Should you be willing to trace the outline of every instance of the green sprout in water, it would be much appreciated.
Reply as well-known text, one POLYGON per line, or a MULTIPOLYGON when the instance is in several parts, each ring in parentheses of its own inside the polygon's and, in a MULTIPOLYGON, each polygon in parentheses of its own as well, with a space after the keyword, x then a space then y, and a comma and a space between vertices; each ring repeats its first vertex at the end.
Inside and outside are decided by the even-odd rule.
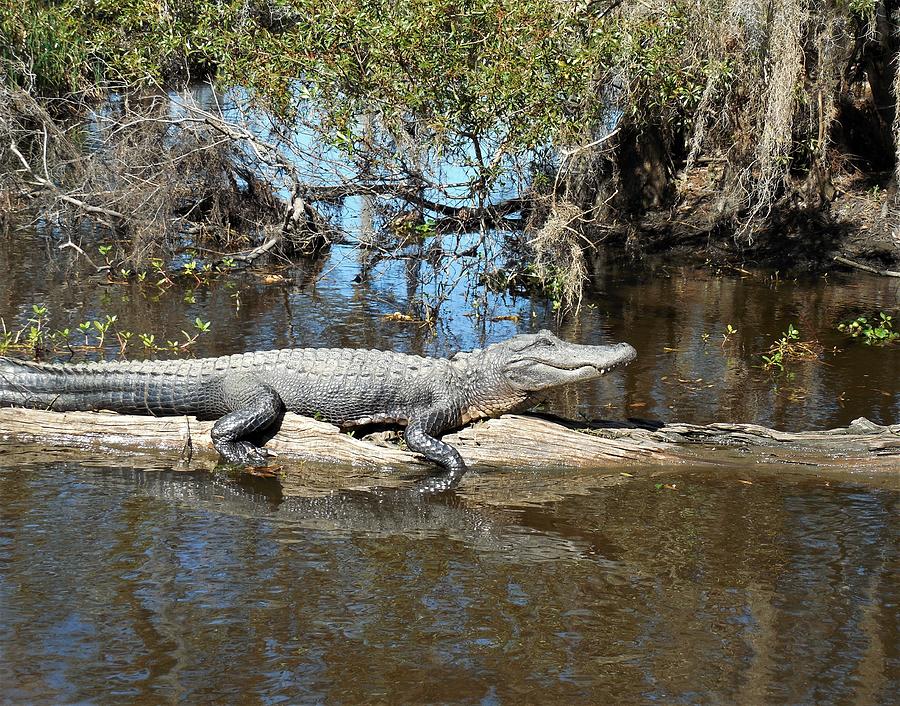
POLYGON ((900 332, 893 331, 892 317, 884 312, 879 312, 878 318, 872 317, 872 321, 867 316, 860 316, 850 322, 843 322, 838 325, 837 329, 855 339, 860 339, 867 345, 886 345, 900 339, 900 332))
POLYGON ((117 343, 119 356, 125 357, 130 343, 138 339, 148 353, 164 350, 179 353, 186 352, 194 345, 200 336, 209 332, 212 324, 197 317, 193 321, 194 335, 184 331, 185 341, 167 341, 166 346, 160 346, 155 335, 151 333, 139 333, 119 328, 117 315, 106 315, 101 319, 83 321, 74 328, 65 327, 57 330, 51 330, 45 325, 50 316, 47 307, 42 305, 32 305, 32 315, 21 328, 13 330, 8 329, 4 320, 0 317, 0 356, 10 351, 28 352, 36 356, 46 353, 81 350, 99 351, 103 355, 111 337, 117 343), (73 333, 83 337, 83 343, 70 341, 73 333))
POLYGON ((722 347, 724 347, 730 340, 733 335, 739 331, 730 324, 726 324, 726 331, 722 334, 723 338, 722 347))
POLYGON ((777 341, 761 356, 764 362, 762 367, 767 370, 785 371, 785 361, 816 360, 823 349, 817 341, 800 341, 800 331, 793 324, 789 324, 787 330, 782 333, 782 337, 777 341))

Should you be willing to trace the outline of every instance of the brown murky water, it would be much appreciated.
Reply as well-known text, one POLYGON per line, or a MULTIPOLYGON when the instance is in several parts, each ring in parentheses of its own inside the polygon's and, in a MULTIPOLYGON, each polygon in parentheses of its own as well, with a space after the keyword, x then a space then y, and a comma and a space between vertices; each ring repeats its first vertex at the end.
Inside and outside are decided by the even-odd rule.
MULTIPOLYGON (((899 525, 900 476, 870 482, 863 469, 848 477, 749 467, 736 476, 697 469, 639 469, 597 477, 536 470, 480 474, 454 498, 413 503, 402 494, 339 493, 314 499, 279 481, 181 473, 126 456, 68 462, 31 448, 0 444, 0 701, 15 703, 771 703, 893 703, 900 692, 899 525)), ((835 427, 862 415, 882 424, 900 423, 900 352, 848 344, 833 328, 838 320, 864 311, 897 309, 900 282, 856 275, 776 282, 763 273, 721 276, 678 268, 643 277, 609 268, 577 318, 557 326, 549 307, 523 299, 495 297, 488 302, 489 316, 477 319, 462 296, 449 300, 438 332, 382 320, 413 297, 404 268, 385 265, 368 284, 352 283, 360 267, 355 251, 339 248, 320 270, 281 272, 289 279, 272 285, 254 272, 190 292, 136 286, 101 286, 51 246, 36 260, 36 240, 10 236, 0 241, 0 313, 9 327, 23 326, 34 303, 47 305, 55 328, 115 313, 123 328, 173 338, 197 316, 212 321, 212 333, 198 344, 198 355, 291 345, 373 346, 441 354, 544 326, 579 342, 630 341, 640 359, 624 372, 550 400, 549 407, 575 416, 619 418, 629 416, 685 422, 748 421, 789 429, 835 427), (775 376, 758 367, 763 352, 790 322, 831 353, 775 376), (514 313, 520 321, 487 321, 514 313), (738 330, 724 341, 728 323, 738 330)))
POLYGON ((748 484, 682 471, 633 478, 545 505, 490 507, 466 499, 419 504, 361 495, 313 499, 283 498, 276 484, 238 484, 167 472, 51 464, 0 469, 0 607, 0 681, 6 700, 25 703, 826 703, 891 703, 899 689, 897 491, 812 479, 762 477, 748 484))

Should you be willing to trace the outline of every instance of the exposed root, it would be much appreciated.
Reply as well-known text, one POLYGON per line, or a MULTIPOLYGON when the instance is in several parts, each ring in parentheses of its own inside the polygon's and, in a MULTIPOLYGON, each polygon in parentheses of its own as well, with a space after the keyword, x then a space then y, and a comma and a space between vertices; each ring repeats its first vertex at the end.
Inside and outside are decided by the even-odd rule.
MULTIPOLYGON (((895 149, 895 165, 894 180, 898 188, 895 197, 900 202, 900 52, 894 57, 894 64, 893 68, 894 72, 893 90, 895 105, 895 111, 894 120, 892 125, 895 149)), ((900 21, 900 10, 898 10, 898 21, 900 21)))
POLYGON ((834 261, 847 266, 864 271, 883 276, 900 278, 900 271, 895 271, 881 268, 877 268, 851 260, 842 256, 835 256, 834 261))
MULTIPOLYGON (((895 154, 893 194, 891 198, 886 199, 882 214, 885 218, 890 218, 893 222, 890 228, 895 247, 900 251, 900 52, 898 52, 893 61, 894 79, 892 86, 895 112, 892 126, 895 150, 895 154)), ((897 22, 900 23, 900 9, 896 12, 897 22)))

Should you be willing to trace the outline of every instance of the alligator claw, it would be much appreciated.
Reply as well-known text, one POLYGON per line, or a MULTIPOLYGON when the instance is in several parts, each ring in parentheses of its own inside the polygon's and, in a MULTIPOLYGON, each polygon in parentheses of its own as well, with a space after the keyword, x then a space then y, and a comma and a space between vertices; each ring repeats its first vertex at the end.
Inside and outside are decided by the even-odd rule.
POLYGON ((268 464, 268 457, 265 450, 254 445, 247 441, 240 441, 238 442, 220 442, 216 447, 224 460, 231 464, 240 466, 261 467, 266 467, 268 464))

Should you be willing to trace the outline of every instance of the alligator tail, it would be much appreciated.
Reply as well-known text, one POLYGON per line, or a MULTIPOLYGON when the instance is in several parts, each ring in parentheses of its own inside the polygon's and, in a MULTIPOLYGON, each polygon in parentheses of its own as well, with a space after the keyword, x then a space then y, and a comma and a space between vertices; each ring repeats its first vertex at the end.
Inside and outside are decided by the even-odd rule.
POLYGON ((0 406, 26 406, 27 394, 20 381, 23 374, 28 373, 28 368, 21 363, 12 359, 0 356, 0 406))
POLYGON ((204 380, 197 372, 197 361, 186 362, 178 361, 171 365, 172 372, 168 373, 164 363, 115 363, 60 365, 29 362, 0 357, 0 407, 21 407, 61 411, 102 409, 139 414, 179 414, 195 412, 204 380))

